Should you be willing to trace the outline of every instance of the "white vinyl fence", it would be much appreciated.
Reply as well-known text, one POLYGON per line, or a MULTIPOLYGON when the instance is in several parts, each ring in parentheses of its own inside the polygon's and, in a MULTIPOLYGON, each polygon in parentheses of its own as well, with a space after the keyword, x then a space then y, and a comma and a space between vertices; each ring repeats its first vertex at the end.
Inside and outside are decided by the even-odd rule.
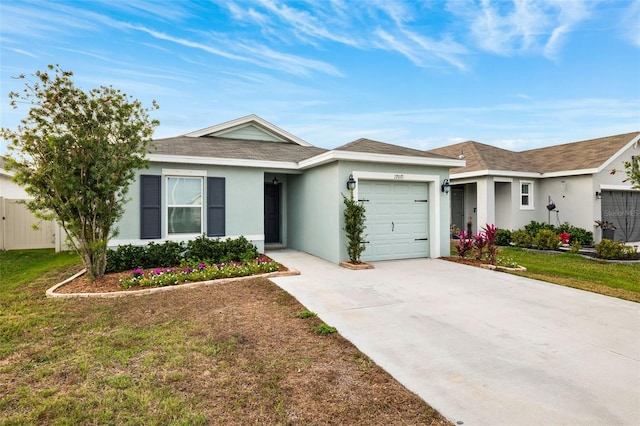
POLYGON ((52 221, 44 221, 35 217, 20 200, 4 198, 0 196, 0 250, 34 249, 37 248, 56 248, 56 233, 57 225, 52 221), (33 229, 35 224, 38 229, 33 229))

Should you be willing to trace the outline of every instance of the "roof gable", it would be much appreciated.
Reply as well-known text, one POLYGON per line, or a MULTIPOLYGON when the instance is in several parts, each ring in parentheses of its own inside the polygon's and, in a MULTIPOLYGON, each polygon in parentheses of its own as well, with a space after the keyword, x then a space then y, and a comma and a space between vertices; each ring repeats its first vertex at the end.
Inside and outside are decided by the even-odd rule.
POLYGON ((188 133, 184 136, 193 138, 209 136, 228 139, 278 142, 296 144, 302 146, 313 146, 300 138, 268 122, 257 115, 252 114, 250 115, 203 129, 188 133))

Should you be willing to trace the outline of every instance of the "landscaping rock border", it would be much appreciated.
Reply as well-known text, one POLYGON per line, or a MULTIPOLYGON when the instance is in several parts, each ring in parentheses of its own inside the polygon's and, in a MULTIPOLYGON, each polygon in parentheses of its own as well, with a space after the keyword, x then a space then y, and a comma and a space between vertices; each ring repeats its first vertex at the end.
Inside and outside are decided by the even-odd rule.
POLYGON ((71 277, 53 286, 47 290, 45 294, 47 298, 62 298, 66 299, 73 298, 114 298, 130 296, 139 296, 181 289, 194 288, 198 287, 244 280, 262 277, 267 278, 300 275, 300 271, 294 269, 290 269, 286 271, 279 271, 242 277, 228 278, 196 282, 190 282, 169 286, 148 288, 139 290, 132 290, 111 292, 79 293, 56 293, 56 290, 61 287, 86 273, 86 269, 84 269, 71 277))

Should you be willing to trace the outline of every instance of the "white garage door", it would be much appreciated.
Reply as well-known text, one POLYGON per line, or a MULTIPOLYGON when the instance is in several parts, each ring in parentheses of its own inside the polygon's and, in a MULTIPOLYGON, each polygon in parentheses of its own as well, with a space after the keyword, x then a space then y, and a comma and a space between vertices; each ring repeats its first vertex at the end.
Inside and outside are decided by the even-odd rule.
POLYGON ((428 190, 428 184, 422 182, 368 181, 360 180, 358 199, 363 200, 366 210, 366 249, 362 255, 362 259, 367 261, 429 257, 428 190))

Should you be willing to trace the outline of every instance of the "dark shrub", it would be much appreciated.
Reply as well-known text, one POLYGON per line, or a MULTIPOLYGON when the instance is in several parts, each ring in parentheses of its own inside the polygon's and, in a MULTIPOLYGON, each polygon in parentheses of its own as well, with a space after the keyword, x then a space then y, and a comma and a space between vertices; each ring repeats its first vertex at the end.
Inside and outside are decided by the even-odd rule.
POLYGON ((222 240, 218 238, 210 239, 203 235, 185 244, 181 242, 167 241, 162 244, 151 242, 146 246, 137 246, 127 245, 119 246, 116 250, 108 249, 107 254, 107 272, 117 272, 139 268, 166 267, 177 266, 184 260, 191 262, 222 263, 233 261, 238 261, 242 262, 254 259, 259 255, 256 246, 243 237, 235 239, 222 240))
POLYGON ((497 235, 495 242, 496 245, 501 246, 509 246, 511 242, 511 231, 506 229, 499 229, 497 235))
POLYGON ((146 256, 144 268, 147 268, 161 266, 174 266, 179 265, 184 251, 184 245, 182 242, 166 241, 162 244, 158 244, 151 242, 146 248, 146 256))
POLYGON ((563 224, 556 228, 556 233, 559 234, 563 232, 570 234, 572 243, 577 242, 583 246, 590 246, 593 242, 593 233, 582 228, 576 227, 572 225, 565 221, 563 224))
POLYGON ((195 261, 209 263, 220 263, 220 260, 224 257, 226 250, 224 244, 225 243, 218 238, 213 239, 207 238, 204 234, 188 242, 184 256, 185 259, 189 261, 195 261))

